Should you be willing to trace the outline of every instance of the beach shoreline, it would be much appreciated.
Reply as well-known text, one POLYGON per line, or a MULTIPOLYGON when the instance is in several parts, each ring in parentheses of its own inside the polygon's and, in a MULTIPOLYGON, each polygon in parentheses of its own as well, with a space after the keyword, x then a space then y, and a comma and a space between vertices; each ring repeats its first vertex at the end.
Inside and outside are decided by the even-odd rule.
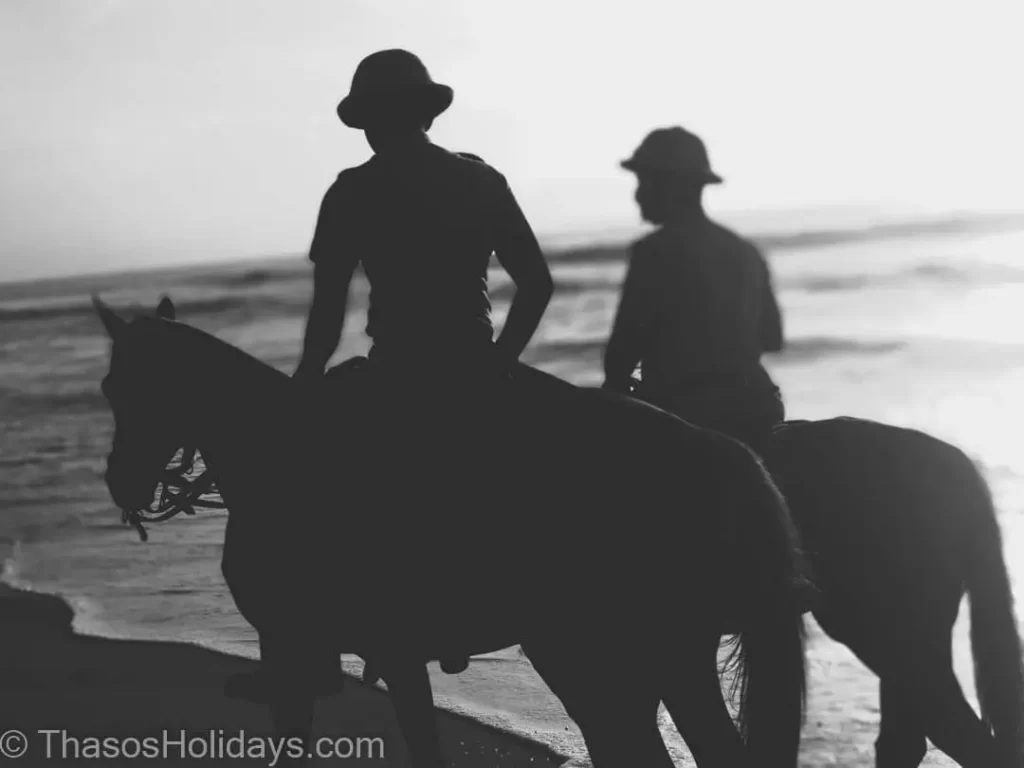
MULTIPOLYGON (((272 747, 262 739, 273 735, 264 707, 226 698, 222 687, 229 676, 254 670, 257 662, 188 643, 107 639, 73 631, 74 609, 60 596, 0 585, 0 677, 5 695, 0 700, 0 731, 20 731, 27 739, 27 752, 17 760, 17 766, 68 765, 130 765, 141 759, 131 756, 137 741, 159 752, 157 756, 141 758, 145 765, 171 766, 219 763, 243 766, 269 766, 273 760, 272 747), (95 750, 107 750, 100 758, 95 750)), ((313 735, 331 758, 314 758, 309 766, 350 765, 405 766, 410 763, 386 692, 348 675, 344 692, 318 702, 313 735)), ((460 714, 437 709, 442 742, 449 765, 459 768, 485 764, 502 768, 571 768, 569 758, 525 737, 500 730, 460 714)), ((18 739, 0 734, 0 747, 17 748, 18 739)))

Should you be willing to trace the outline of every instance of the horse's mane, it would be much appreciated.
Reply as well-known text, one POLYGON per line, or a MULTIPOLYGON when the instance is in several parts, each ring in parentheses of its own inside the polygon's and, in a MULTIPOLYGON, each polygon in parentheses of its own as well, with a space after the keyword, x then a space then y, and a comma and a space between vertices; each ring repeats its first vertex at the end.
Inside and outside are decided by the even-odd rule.
POLYGON ((239 375, 247 379, 265 379, 269 381, 271 376, 286 381, 287 375, 265 362, 237 347, 203 330, 179 321, 144 316, 136 319, 134 323, 141 323, 145 328, 165 337, 173 348, 167 352, 173 356, 176 364, 206 366, 210 364, 226 365, 230 368, 238 370, 239 375))

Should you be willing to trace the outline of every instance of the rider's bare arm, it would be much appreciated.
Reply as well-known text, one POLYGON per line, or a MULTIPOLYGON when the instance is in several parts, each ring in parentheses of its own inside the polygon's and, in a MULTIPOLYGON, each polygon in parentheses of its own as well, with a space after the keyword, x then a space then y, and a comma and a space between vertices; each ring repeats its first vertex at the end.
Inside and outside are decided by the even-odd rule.
POLYGON ((359 259, 351 257, 353 244, 343 241, 342 217, 345 213, 343 196, 339 184, 334 183, 323 199, 309 256, 314 265, 313 296, 305 331, 302 357, 295 373, 296 377, 320 377, 340 342, 347 306, 349 287, 359 259))
POLYGON ((777 301, 769 268, 762 255, 758 254, 763 266, 764 276, 762 283, 760 341, 764 352, 773 353, 782 351, 784 343, 781 314, 777 301))
POLYGON ((322 375, 328 362, 340 343, 347 306, 348 293, 353 270, 344 271, 336 264, 317 265, 314 271, 314 293, 305 331, 302 357, 295 374, 297 377, 322 375))
POLYGON ((655 277, 651 272, 649 263, 640 244, 634 248, 622 289, 619 303, 604 357, 605 387, 628 392, 631 377, 643 355, 643 346, 649 333, 655 307, 653 291, 655 277))
POLYGON ((499 353, 510 363, 518 360, 536 331, 553 293, 554 285, 550 270, 535 236, 521 209, 507 185, 502 179, 503 189, 500 194, 495 229, 495 256, 514 282, 516 288, 505 324, 496 342, 499 353))

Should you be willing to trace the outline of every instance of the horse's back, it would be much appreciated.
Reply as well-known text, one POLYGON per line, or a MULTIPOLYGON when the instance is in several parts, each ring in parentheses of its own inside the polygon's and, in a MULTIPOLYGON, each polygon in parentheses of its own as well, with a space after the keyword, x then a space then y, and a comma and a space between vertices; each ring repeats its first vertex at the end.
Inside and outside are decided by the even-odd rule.
MULTIPOLYGON (((707 495, 704 489, 729 481, 711 471, 724 465, 713 446, 728 440, 688 424, 648 404, 603 390, 577 387, 531 366, 519 365, 510 378, 481 386, 458 378, 427 387, 412 381, 381 389, 371 366, 360 361, 332 374, 337 386, 326 395, 338 399, 367 397, 374 403, 361 410, 361 426, 349 429, 344 439, 360 444, 360 501, 378 508, 398 509, 411 494, 419 499, 416 512, 402 517, 405 525, 434 540, 441 530, 453 541, 484 518, 516 520, 519 525, 507 537, 509 544, 555 552, 572 545, 582 531, 581 522, 593 531, 602 526, 599 509, 626 510, 635 520, 666 521, 669 511, 675 519, 688 502, 697 510, 707 495), (444 499, 444 515, 426 514, 425 498, 444 499)), ((738 444, 725 449, 746 453, 738 444)))
MULTIPOLYGON (((974 465, 960 449, 940 439, 915 429, 891 425, 871 420, 851 417, 838 417, 819 421, 800 420, 786 422, 775 428, 771 453, 767 456, 770 469, 792 484, 820 475, 846 475, 855 467, 861 472, 870 472, 885 481, 904 487, 906 476, 927 465, 933 471, 941 467, 960 479, 965 471, 973 473, 974 465)), ((927 485, 943 485, 942 477, 927 485)))
POLYGON ((768 465, 784 492, 807 547, 829 568, 820 570, 828 581, 830 574, 844 583, 856 581, 868 595, 870 583, 891 596, 925 578, 938 587, 959 575, 949 564, 960 562, 965 533, 973 529, 983 487, 977 468, 960 449, 923 432, 864 419, 843 417, 819 421, 788 422, 777 429, 768 465))
POLYGON ((443 372, 400 380, 380 373, 364 358, 352 358, 328 372, 328 386, 321 389, 317 407, 329 411, 340 408, 350 416, 354 410, 363 416, 357 429, 349 429, 351 435, 359 430, 361 438, 387 433, 413 440, 418 435, 435 444, 442 440, 449 455, 463 447, 469 454, 486 444, 493 452, 519 454, 525 458, 553 453, 572 460, 599 451, 605 456, 618 451, 631 457, 674 449, 678 452, 680 444, 707 439, 696 429, 645 403, 602 390, 578 387, 550 374, 524 364, 517 365, 508 377, 443 372), (353 410, 352 401, 362 404, 353 410))

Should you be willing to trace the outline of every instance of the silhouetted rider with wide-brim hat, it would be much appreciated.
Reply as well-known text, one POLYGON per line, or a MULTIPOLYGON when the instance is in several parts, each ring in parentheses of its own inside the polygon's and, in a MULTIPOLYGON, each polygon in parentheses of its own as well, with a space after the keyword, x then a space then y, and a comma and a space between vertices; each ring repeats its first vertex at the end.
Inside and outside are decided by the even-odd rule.
POLYGON ((411 111, 431 121, 449 108, 453 99, 453 89, 446 85, 434 82, 422 61, 412 53, 399 49, 378 51, 366 57, 358 66, 352 81, 350 92, 338 105, 337 114, 345 125, 359 130, 371 127, 375 119, 411 111))
POLYGON ((340 102, 336 112, 346 125, 363 130, 374 154, 368 162, 342 171, 323 197, 309 256, 315 265, 313 298, 297 378, 320 378, 340 339, 350 282, 357 266, 362 266, 371 287, 366 333, 374 342, 369 357, 389 367, 459 369, 463 379, 484 370, 513 368, 536 330, 554 289, 551 274, 536 238, 503 175, 474 154, 451 152, 431 142, 427 134, 435 118, 452 103, 452 88, 435 82, 420 59, 408 51, 394 49, 370 54, 357 66, 348 95, 340 102), (494 340, 486 270, 493 254, 517 286, 502 333, 494 340))
POLYGON ((620 300, 604 356, 605 388, 629 392, 698 425, 715 429, 739 439, 761 454, 769 447, 773 427, 785 418, 785 408, 780 391, 761 362, 762 354, 781 351, 784 344, 781 318, 768 265, 758 246, 708 217, 701 197, 706 186, 724 181, 712 168, 704 141, 679 125, 652 130, 621 166, 637 175, 636 201, 644 219, 658 228, 633 244, 620 300), (634 389, 633 374, 639 365, 642 380, 634 389))
MULTIPOLYGON (((487 438, 478 425, 492 424, 494 392, 506 389, 509 376, 538 326, 554 290, 550 271, 536 238, 504 176, 474 154, 451 152, 431 142, 427 134, 435 119, 453 103, 452 88, 435 82, 417 55, 396 49, 376 52, 359 63, 348 93, 336 110, 344 125, 362 130, 374 154, 365 164, 343 170, 324 195, 308 257, 315 264, 312 302, 305 331, 303 354, 293 378, 306 381, 321 380, 341 338, 350 284, 356 268, 361 265, 370 285, 366 333, 372 340, 368 368, 374 394, 384 390, 395 408, 385 408, 381 419, 399 421, 398 437, 388 445, 393 467, 409 483, 410 463, 393 457, 399 452, 419 459, 416 434, 425 434, 432 455, 462 457, 466 447, 487 438), (492 254, 507 271, 516 287, 503 329, 495 341, 488 287, 488 268, 492 254), (474 428, 463 430, 456 425, 473 422, 474 428)), ((467 658, 443 659, 445 671, 464 670, 467 658)))

